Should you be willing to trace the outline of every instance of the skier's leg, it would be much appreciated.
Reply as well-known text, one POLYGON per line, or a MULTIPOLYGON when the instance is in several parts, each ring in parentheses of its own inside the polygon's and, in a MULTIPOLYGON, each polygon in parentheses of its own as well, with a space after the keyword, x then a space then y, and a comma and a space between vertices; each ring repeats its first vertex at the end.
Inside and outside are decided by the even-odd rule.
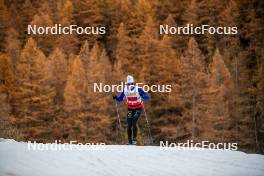
POLYGON ((134 110, 133 117, 132 125, 133 127, 133 140, 135 143, 136 145, 137 141, 137 134, 138 130, 137 126, 137 122, 141 114, 141 108, 139 109, 134 110))
POLYGON ((128 109, 127 118, 127 129, 128 143, 131 144, 132 144, 132 133, 133 119, 133 115, 132 117, 133 113, 132 110, 128 109))

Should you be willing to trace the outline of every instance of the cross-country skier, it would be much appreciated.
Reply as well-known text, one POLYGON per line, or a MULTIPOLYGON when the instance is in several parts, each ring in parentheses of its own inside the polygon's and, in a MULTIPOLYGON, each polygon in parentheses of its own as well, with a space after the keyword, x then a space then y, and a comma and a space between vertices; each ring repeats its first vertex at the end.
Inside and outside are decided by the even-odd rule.
POLYGON ((136 145, 137 143, 137 122, 141 114, 142 109, 143 105, 143 100, 148 100, 149 98, 148 94, 147 93, 143 91, 143 89, 134 84, 134 80, 133 76, 129 75, 128 74, 126 84, 122 92, 119 96, 113 95, 113 99, 119 102, 123 101, 125 97, 128 110, 127 115, 127 123, 128 127, 127 130, 128 140, 128 144, 132 144, 136 145), (132 131, 133 133, 133 139, 132 136, 132 131))

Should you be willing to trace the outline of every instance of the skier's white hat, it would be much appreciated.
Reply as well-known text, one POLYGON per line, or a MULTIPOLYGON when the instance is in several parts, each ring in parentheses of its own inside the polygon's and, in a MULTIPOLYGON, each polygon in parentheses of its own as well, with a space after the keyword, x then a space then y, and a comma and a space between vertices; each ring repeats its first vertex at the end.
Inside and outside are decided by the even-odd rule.
POLYGON ((129 75, 127 76, 127 80, 126 84, 129 84, 134 83, 134 79, 133 76, 129 75))

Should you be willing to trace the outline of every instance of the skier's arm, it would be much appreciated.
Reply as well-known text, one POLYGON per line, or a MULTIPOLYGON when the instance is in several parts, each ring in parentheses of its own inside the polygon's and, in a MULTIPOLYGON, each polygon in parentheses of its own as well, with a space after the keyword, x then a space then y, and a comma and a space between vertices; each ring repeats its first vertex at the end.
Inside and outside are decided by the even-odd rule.
POLYGON ((117 95, 115 99, 117 99, 115 100, 119 102, 123 101, 125 95, 123 90, 123 92, 118 96, 117 95))
POLYGON ((139 93, 143 100, 148 100, 149 99, 149 95, 145 92, 144 91, 142 88, 138 88, 139 93))

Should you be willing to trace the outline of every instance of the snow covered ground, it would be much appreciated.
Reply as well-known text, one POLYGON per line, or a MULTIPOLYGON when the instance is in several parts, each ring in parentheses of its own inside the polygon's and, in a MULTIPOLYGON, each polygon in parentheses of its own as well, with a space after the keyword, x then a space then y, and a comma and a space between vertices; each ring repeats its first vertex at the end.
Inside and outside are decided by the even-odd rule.
POLYGON ((217 150, 174 150, 162 151, 159 147, 149 146, 130 146, 112 145, 106 146, 104 151, 80 151, 76 150, 72 151, 29 151, 27 143, 21 142, 17 142, 13 140, 0 139, 0 176, 102 176, 127 176, 129 175, 144 176, 148 175, 153 176, 169 176, 173 175, 186 176, 194 176, 198 175, 205 176, 224 176, 228 175, 237 176, 264 176, 264 155, 248 154, 242 152, 217 150))

